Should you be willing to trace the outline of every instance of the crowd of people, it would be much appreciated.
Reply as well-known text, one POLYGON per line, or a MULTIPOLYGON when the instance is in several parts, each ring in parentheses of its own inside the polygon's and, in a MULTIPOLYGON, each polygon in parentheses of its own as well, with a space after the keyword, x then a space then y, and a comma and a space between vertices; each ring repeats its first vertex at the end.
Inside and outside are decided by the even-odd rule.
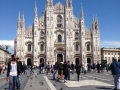
MULTIPOLYGON (((98 63, 87 63, 85 62, 80 64, 80 63, 73 64, 75 63, 68 61, 66 61, 62 62, 61 60, 57 62, 53 65, 50 65, 49 61, 46 65, 44 62, 41 62, 39 65, 39 66, 32 65, 28 66, 24 63, 22 63, 18 57, 17 58, 15 54, 14 53, 11 57, 13 58, 8 62, 7 70, 7 74, 6 81, 9 81, 9 90, 20 90, 21 84, 21 75, 26 74, 24 75, 28 75, 28 71, 30 75, 31 74, 35 73, 35 69, 36 71, 38 70, 39 72, 37 73, 42 74, 42 73, 44 74, 48 74, 52 73, 53 75, 53 80, 58 80, 56 81, 64 80, 64 84, 65 82, 66 84, 67 80, 71 80, 70 78, 71 74, 75 74, 76 72, 77 81, 79 81, 80 73, 86 74, 90 72, 95 72, 100 73, 105 71, 109 72, 107 71, 111 70, 114 80, 115 88, 114 90, 118 90, 118 85, 120 88, 120 82, 118 84, 118 81, 120 81, 120 66, 120 62, 119 62, 114 58, 113 57, 113 62, 108 64, 102 63, 96 62, 98 63)), ((0 74, 5 72, 5 66, 1 67, 0 68, 0 74)))

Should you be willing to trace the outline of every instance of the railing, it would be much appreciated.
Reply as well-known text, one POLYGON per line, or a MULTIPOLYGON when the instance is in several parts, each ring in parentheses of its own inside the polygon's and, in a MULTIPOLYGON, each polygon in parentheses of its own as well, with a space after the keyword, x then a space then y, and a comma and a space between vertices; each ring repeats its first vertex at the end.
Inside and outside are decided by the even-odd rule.
POLYGON ((65 43, 63 42, 55 42, 54 45, 56 48, 65 48, 65 43))
POLYGON ((32 52, 28 52, 27 50, 26 54, 32 54, 32 52))

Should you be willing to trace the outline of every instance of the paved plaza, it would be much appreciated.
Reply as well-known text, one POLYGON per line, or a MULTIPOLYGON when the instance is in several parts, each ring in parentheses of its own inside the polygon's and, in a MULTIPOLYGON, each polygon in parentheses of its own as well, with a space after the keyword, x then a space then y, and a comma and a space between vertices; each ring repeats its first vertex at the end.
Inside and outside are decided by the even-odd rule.
MULTIPOLYGON (((114 87, 113 78, 110 72, 105 72, 101 73, 91 72, 92 73, 88 73, 85 75, 81 74, 80 79, 80 81, 77 81, 76 74, 77 73, 71 74, 71 80, 69 81, 66 82, 68 83, 63 83, 63 81, 58 81, 60 82, 53 80, 52 79, 52 74, 41 74, 37 75, 37 73, 36 73, 32 75, 27 75, 29 76, 24 75, 20 76, 22 77, 21 84, 22 84, 21 86, 21 90, 113 90, 114 87)), ((0 76, 0 90, 8 90, 8 82, 6 82, 5 77, 6 75, 5 74, 0 76)))

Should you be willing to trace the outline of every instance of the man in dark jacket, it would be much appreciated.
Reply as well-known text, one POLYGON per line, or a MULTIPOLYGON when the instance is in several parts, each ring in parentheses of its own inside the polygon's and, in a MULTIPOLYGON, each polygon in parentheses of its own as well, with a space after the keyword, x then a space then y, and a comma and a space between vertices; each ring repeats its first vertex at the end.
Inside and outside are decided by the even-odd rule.
POLYGON ((81 69, 81 64, 80 66, 78 62, 77 65, 75 67, 77 74, 77 78, 79 82, 79 78, 81 69))
MULTIPOLYGON (((115 87, 114 90, 119 90, 117 88, 117 84, 118 80, 120 77, 120 62, 116 62, 118 61, 114 58, 111 60, 113 61, 110 66, 110 69, 112 73, 114 80, 115 87)), ((119 83, 120 83, 120 82, 119 81, 119 83)))
POLYGON ((68 66, 66 60, 63 65, 63 70, 64 80, 64 84, 66 82, 68 75, 68 66))
POLYGON ((6 80, 8 81, 9 79, 9 90, 16 90, 16 87, 17 75, 20 75, 21 73, 21 72, 18 62, 16 60, 16 55, 14 54, 10 57, 12 57, 12 60, 9 62, 8 63, 7 75, 6 80))
MULTIPOLYGON (((17 76, 17 85, 16 85, 18 90, 20 89, 21 83, 21 78, 19 74, 17 76)), ((16 59, 20 67, 21 73, 23 73, 23 67, 22 63, 18 57, 16 59)))

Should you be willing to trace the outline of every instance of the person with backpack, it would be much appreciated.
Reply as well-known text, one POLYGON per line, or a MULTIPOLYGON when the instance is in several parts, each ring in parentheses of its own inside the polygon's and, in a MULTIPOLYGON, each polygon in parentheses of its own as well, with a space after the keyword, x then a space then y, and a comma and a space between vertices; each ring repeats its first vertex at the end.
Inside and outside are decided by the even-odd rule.
POLYGON ((63 65, 61 59, 58 64, 58 81, 62 79, 63 73, 63 65))
POLYGON ((114 79, 114 83, 115 87, 114 90, 120 90, 120 88, 116 88, 119 87, 120 87, 120 82, 117 81, 120 79, 120 62, 119 62, 114 58, 112 58, 112 62, 110 66, 110 69, 112 73, 114 79))

